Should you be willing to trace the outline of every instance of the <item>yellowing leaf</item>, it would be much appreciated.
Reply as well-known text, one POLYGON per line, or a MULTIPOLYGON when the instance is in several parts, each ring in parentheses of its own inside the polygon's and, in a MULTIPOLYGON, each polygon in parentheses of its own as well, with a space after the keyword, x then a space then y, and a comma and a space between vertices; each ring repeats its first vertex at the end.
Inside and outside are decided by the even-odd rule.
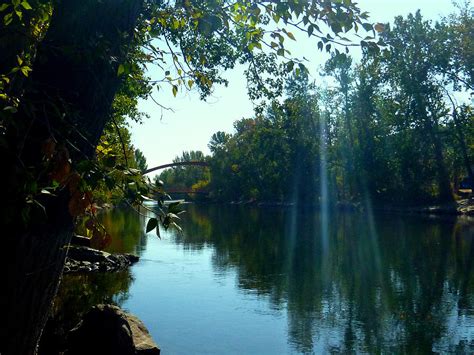
POLYGON ((385 25, 381 23, 378 23, 374 25, 374 29, 379 33, 384 32, 385 28, 385 25))

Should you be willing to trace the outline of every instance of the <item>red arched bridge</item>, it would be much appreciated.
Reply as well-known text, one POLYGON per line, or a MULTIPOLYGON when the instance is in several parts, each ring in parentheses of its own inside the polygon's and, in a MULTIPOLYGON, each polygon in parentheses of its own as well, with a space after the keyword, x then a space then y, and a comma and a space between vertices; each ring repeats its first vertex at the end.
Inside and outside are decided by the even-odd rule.
POLYGON ((201 190, 197 191, 192 189, 176 189, 170 188, 172 189, 166 189, 166 193, 169 194, 179 194, 177 193, 186 194, 208 194, 209 192, 210 191, 201 190))
MULTIPOLYGON (((143 176, 144 175, 154 171, 171 167, 184 166, 199 166, 206 167, 210 165, 206 162, 202 161, 187 161, 185 162, 178 162, 161 165, 151 168, 142 171, 143 176)), ((175 194, 179 193, 186 194, 208 194, 208 191, 196 191, 192 189, 188 188, 179 188, 175 189, 171 188, 170 189, 166 189, 166 193, 170 194, 175 193, 175 194)))
POLYGON ((151 168, 142 171, 143 176, 144 175, 157 170, 164 169, 169 167, 186 166, 201 166, 206 167, 210 165, 206 162, 202 161, 186 161, 184 162, 180 162, 172 163, 161 165, 151 168))

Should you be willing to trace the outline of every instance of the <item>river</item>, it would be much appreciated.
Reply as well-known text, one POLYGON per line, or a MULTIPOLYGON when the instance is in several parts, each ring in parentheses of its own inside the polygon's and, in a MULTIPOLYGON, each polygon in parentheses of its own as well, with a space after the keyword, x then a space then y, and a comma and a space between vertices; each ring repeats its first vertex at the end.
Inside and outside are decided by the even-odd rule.
POLYGON ((114 302, 142 319, 164 354, 261 354, 345 352, 382 353, 474 352, 474 225, 472 220, 443 217, 377 215, 358 213, 336 213, 322 220, 319 212, 289 208, 258 208, 242 206, 204 206, 186 205, 187 213, 182 215, 181 225, 184 232, 162 231, 160 240, 153 231, 144 235, 146 218, 128 210, 113 210, 104 215, 104 222, 114 239, 108 250, 137 253, 141 260, 127 271, 111 274, 65 275, 55 306, 56 315, 69 321, 95 303, 114 302))

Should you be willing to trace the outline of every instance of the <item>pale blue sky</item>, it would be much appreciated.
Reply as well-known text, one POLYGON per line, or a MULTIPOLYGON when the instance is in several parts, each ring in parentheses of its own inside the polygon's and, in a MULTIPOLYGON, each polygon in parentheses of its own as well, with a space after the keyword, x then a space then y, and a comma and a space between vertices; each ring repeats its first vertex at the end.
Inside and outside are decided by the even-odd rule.
MULTIPOLYGON (((175 99, 168 88, 163 89, 156 97, 162 104, 173 108, 175 112, 163 111, 150 100, 140 103, 139 108, 151 116, 141 124, 131 123, 132 141, 134 146, 142 150, 147 158, 149 167, 171 162, 173 158, 185 150, 199 150, 209 153, 207 145, 212 134, 220 130, 232 133, 234 121, 243 117, 251 117, 253 113, 253 107, 246 95, 245 79, 243 75, 243 68, 238 68, 224 75, 230 82, 228 87, 216 87, 213 95, 206 102, 200 101, 199 96, 196 92, 180 92, 175 99)), ((360 7, 371 14, 370 22, 391 22, 396 15, 405 15, 420 9, 424 17, 436 20, 455 11, 451 0, 359 0, 360 7)), ((320 52, 304 38, 299 38, 295 32, 298 47, 293 49, 293 53, 310 58, 311 62, 308 67, 315 68, 328 59, 327 55, 320 52)), ((153 70, 149 75, 153 77, 153 70)))

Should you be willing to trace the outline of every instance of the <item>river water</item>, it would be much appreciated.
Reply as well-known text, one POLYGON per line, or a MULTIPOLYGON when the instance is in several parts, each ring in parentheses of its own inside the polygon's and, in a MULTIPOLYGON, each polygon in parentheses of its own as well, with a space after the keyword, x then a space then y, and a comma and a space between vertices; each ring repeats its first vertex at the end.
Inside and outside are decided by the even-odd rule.
POLYGON ((187 206, 181 222, 184 232, 163 231, 159 240, 153 232, 143 234, 147 218, 126 210, 114 210, 104 215, 104 222, 113 236, 112 251, 137 253, 141 260, 127 271, 113 274, 67 275, 64 280, 54 308, 58 317, 70 321, 96 303, 112 301, 142 319, 164 354, 259 354, 343 352, 380 353, 474 352, 474 225, 472 220, 419 216, 402 216, 347 213, 333 214, 323 223, 319 212, 286 208, 257 208, 241 206, 187 206))

